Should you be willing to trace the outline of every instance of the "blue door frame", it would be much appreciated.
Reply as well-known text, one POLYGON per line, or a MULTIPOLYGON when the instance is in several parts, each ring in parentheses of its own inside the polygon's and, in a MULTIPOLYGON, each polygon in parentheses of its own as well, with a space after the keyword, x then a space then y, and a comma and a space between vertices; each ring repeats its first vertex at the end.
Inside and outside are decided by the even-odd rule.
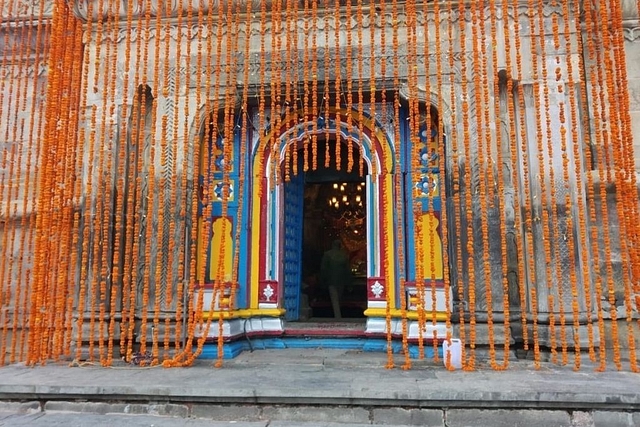
POLYGON ((284 191, 283 216, 282 220, 283 232, 283 257, 282 255, 284 296, 283 306, 285 310, 285 320, 294 321, 299 319, 300 309, 301 279, 301 262, 303 223, 304 195, 304 173, 300 172, 296 175, 292 175, 289 181, 283 184, 284 191))

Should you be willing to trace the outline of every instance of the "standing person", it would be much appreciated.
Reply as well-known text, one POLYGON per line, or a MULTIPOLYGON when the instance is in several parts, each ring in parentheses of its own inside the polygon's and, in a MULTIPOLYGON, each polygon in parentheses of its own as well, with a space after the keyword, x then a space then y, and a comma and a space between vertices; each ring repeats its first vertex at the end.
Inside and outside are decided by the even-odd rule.
POLYGON ((332 248, 324 253, 321 263, 321 282, 322 286, 328 289, 334 315, 335 319, 342 319, 341 315, 340 300, 346 286, 350 284, 351 280, 351 274, 349 256, 346 250, 344 249, 340 240, 337 239, 332 242, 332 248))

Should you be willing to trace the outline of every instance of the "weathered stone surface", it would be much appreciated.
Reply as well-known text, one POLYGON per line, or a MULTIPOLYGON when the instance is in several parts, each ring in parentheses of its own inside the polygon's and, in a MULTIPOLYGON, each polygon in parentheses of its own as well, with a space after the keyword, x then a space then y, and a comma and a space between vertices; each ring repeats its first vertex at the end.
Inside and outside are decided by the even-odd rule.
POLYGON ((250 421, 260 419, 261 415, 261 408, 257 406, 243 405, 207 405, 201 404, 192 406, 191 411, 191 416, 195 418, 204 418, 221 421, 250 421))
POLYGON ((592 415, 593 417, 595 427, 633 427, 639 425, 640 417, 638 414, 633 414, 625 412, 601 411, 594 411, 592 415))
MULTIPOLYGON (((561 349, 563 339, 567 344, 572 350, 575 343, 575 338, 573 326, 570 322, 566 322, 563 328, 559 323, 558 315, 556 316, 553 331, 550 325, 539 324, 537 328, 537 335, 540 346, 550 348, 554 345, 556 349, 561 349), (555 339, 552 341, 552 335, 555 339)), ((533 330, 533 325, 528 325, 528 336, 531 343, 534 335, 533 330)), ((588 347, 588 339, 577 338, 580 339, 580 346, 586 348, 588 347)), ((579 333, 578 337, 584 336, 586 332, 579 333)), ((579 328, 585 328, 585 332, 587 325, 583 325, 579 328)), ((597 332, 598 331, 594 331, 594 337, 597 332)))
POLYGON ((593 427, 595 426, 592 414, 593 413, 581 411, 574 411, 571 415, 571 427, 593 427))
POLYGON ((276 406, 265 407, 262 414, 264 419, 288 421, 299 421, 312 420, 320 422, 359 423, 364 424, 369 423, 369 411, 362 408, 352 407, 341 407, 337 406, 325 407, 303 406, 290 407, 276 406))
POLYGON ((508 427, 519 426, 554 427, 571 426, 569 412, 563 411, 529 410, 490 410, 468 409, 452 409, 445 412, 445 422, 448 427, 508 427))
MULTIPOLYGON (((490 341, 489 328, 487 324, 481 323, 475 324, 476 345, 489 345, 490 341)), ((505 329, 503 324, 493 324, 493 335, 495 344, 503 344, 506 338, 505 329)), ((459 333, 460 326, 456 324, 453 332, 454 336, 460 336, 460 331, 459 333)), ((468 323, 465 326, 465 336, 470 337, 470 327, 468 323)), ((514 339, 509 335, 509 340, 510 344, 514 344, 514 339)))
POLYGON ((125 414, 143 414, 163 416, 181 417, 185 418, 189 416, 189 409, 187 405, 169 404, 134 404, 118 403, 96 402, 77 402, 55 401, 50 401, 45 403, 44 408, 44 412, 72 412, 102 414, 118 413, 125 414))
POLYGON ((28 414, 41 412, 40 402, 36 401, 30 401, 28 402, 0 402, 0 412, 8 412, 18 414, 28 414))
MULTIPOLYGON (((257 427, 278 426, 265 421, 229 423, 223 421, 219 422, 201 419, 178 419, 167 417, 160 417, 151 415, 99 414, 77 413, 45 413, 25 415, 14 415, 0 412, 0 422, 3 426, 7 425, 15 427, 43 427, 62 426, 67 427, 78 426, 82 427, 89 426, 95 426, 158 427, 173 427, 177 426, 184 427, 257 427)), ((294 427, 310 427, 314 426, 307 423, 299 423, 294 427)))
MULTIPOLYGON (((278 421, 268 422, 267 427, 344 427, 347 425, 350 427, 366 427, 372 425, 367 423, 365 424, 348 424, 328 422, 306 422, 278 421)), ((392 427, 405 427, 403 426, 395 425, 392 427)))
POLYGON ((88 402, 49 401, 44 404, 44 412, 73 412, 98 414, 117 413, 127 413, 127 407, 133 406, 123 403, 88 402))
POLYGON ((372 423, 385 425, 394 424, 412 425, 430 427, 444 427, 444 411, 433 409, 415 409, 393 408, 374 408, 372 411, 372 423))
POLYGON ((151 415, 158 415, 165 416, 180 417, 184 418, 189 416, 189 408, 187 405, 173 404, 153 404, 149 405, 149 409, 148 413, 151 415))

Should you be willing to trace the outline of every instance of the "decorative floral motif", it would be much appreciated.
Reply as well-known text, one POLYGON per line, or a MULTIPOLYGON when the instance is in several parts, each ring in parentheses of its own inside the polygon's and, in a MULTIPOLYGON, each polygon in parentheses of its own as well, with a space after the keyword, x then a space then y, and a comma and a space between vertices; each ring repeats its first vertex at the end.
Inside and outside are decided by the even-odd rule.
POLYGON ((415 186, 419 193, 419 197, 432 197, 438 195, 438 179, 437 175, 433 174, 422 174, 419 181, 418 181, 415 186))
POLYGON ((384 291, 384 287, 380 283, 378 280, 371 285, 371 291, 376 298, 381 298, 382 295, 384 291))
MULTIPOLYGON (((223 191, 225 187, 225 183, 221 181, 216 184, 213 191, 214 191, 215 197, 219 200, 223 200, 224 195, 223 191)), ((232 200, 233 198, 234 193, 233 188, 233 184, 229 183, 228 184, 227 195, 227 200, 232 200)))
POLYGON ((223 171, 225 163, 224 158, 224 145, 225 141, 223 135, 218 135, 215 143, 211 150, 213 158, 214 168, 215 171, 223 171))
POLYGON ((274 289, 272 288, 270 284, 267 284, 263 291, 263 295, 264 295, 267 301, 271 301, 271 297, 275 294, 274 289))
POLYGON ((421 166, 422 166, 421 171, 423 172, 427 172, 431 169, 438 168, 439 156, 435 147, 436 146, 432 146, 429 150, 426 145, 420 149, 419 154, 421 166))

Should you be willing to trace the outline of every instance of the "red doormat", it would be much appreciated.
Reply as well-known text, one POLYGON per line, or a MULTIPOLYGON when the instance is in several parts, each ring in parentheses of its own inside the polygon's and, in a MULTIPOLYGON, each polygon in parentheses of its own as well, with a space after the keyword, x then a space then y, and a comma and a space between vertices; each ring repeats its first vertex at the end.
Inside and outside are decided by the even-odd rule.
POLYGON ((287 323, 283 335, 291 337, 294 336, 335 337, 365 337, 365 326, 364 322, 348 322, 332 321, 330 322, 324 321, 322 322, 299 322, 287 323))

